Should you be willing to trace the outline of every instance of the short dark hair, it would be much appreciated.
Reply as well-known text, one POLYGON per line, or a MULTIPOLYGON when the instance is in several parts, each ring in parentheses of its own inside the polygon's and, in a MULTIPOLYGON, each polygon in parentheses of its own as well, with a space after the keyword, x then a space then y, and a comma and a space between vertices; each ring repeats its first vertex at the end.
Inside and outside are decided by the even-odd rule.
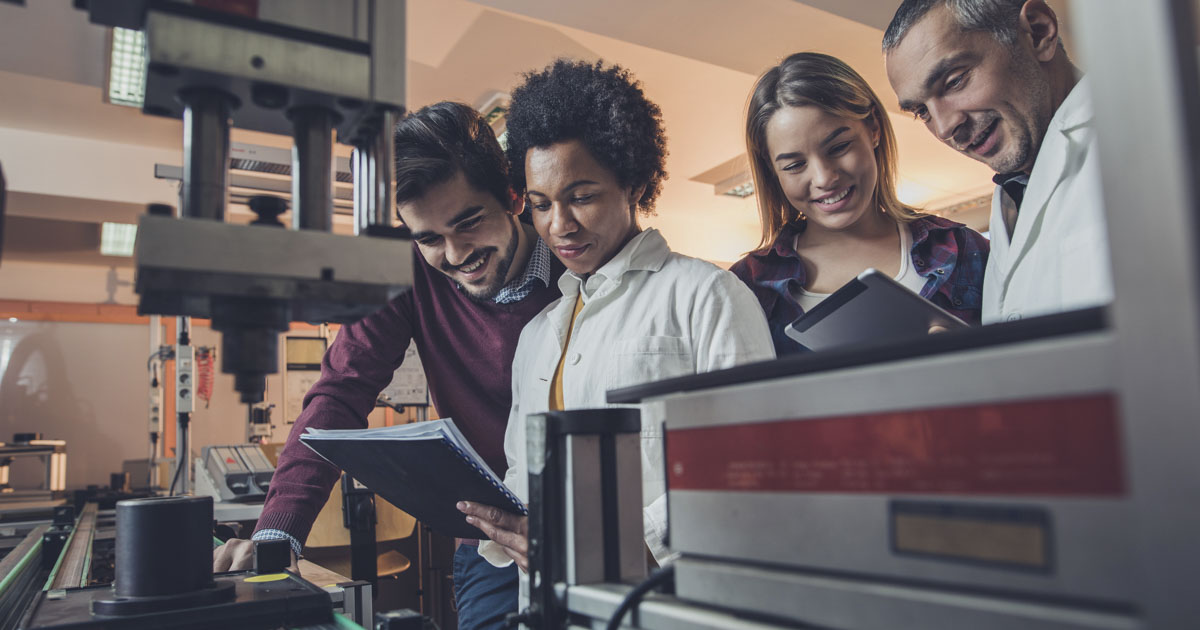
POLYGON ((527 73, 523 83, 513 91, 507 121, 507 151, 514 190, 524 194, 526 187, 524 167, 527 150, 570 140, 580 140, 598 162, 613 173, 621 186, 647 186, 637 205, 642 214, 651 214, 667 173, 665 169, 666 141, 660 108, 646 97, 638 81, 621 66, 559 59, 542 71, 527 73))
POLYGON ((991 33, 998 41, 1011 45, 1016 39, 1020 11, 1026 0, 904 0, 896 12, 884 35, 882 46, 885 53, 894 49, 913 26, 923 18, 933 8, 944 5, 948 8, 964 31, 982 31, 991 33))
POLYGON ((425 107, 401 119, 395 127, 394 136, 396 167, 396 203, 403 203, 423 197, 429 189, 450 180, 459 172, 463 173, 469 184, 479 190, 491 193, 505 209, 510 207, 513 197, 508 181, 508 163, 493 131, 478 112, 468 105, 452 102, 441 102, 425 107))

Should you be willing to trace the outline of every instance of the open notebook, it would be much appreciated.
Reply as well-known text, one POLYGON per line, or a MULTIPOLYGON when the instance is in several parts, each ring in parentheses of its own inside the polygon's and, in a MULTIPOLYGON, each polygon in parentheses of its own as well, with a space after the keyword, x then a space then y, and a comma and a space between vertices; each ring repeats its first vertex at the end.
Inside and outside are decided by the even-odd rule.
POLYGON ((465 500, 498 507, 511 512, 527 514, 526 508, 479 456, 449 418, 396 426, 357 430, 325 430, 309 428, 300 439, 309 448, 394 505, 441 534, 461 538, 486 538, 480 530, 467 524, 464 515, 454 507, 458 501, 465 500))

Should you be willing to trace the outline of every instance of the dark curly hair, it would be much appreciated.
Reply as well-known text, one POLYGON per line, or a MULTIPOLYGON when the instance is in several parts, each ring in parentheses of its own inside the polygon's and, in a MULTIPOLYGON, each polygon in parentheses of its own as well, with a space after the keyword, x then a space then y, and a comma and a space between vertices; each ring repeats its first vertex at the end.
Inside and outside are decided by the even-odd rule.
POLYGON ((597 162, 613 172, 620 185, 635 187, 645 184, 646 188, 637 205, 640 213, 647 215, 654 213, 654 203, 667 176, 665 168, 666 140, 660 108, 646 98, 638 81, 625 69, 616 65, 605 67, 601 61, 594 63, 559 59, 542 71, 526 73, 524 82, 513 91, 507 119, 507 153, 514 190, 522 195, 526 189, 525 158, 529 149, 577 139, 583 142, 597 162))
POLYGON ((491 193, 506 209, 513 200, 508 181, 508 164, 493 131, 479 113, 468 105, 452 102, 440 102, 423 108, 401 119, 394 129, 396 167, 396 202, 400 204, 423 197, 429 189, 448 181, 461 171, 472 187, 491 193))

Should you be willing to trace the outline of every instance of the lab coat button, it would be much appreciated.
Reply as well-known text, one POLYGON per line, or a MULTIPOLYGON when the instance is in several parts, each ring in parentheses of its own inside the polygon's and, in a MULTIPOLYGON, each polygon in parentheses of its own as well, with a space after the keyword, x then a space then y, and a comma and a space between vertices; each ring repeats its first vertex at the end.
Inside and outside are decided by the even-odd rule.
POLYGON ((573 353, 569 358, 571 365, 576 365, 580 362, 581 358, 581 353, 573 353))
POLYGON ((1021 319, 1021 317, 1020 313, 1014 313, 1016 312, 1009 314, 1007 317, 1007 321, 1016 321, 1021 319))

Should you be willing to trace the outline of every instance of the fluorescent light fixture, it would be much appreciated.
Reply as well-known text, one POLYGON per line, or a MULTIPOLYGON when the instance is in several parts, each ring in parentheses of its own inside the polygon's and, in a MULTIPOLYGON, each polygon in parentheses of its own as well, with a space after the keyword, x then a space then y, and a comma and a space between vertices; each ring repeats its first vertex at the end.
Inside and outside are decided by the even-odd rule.
POLYGON ((134 252, 134 246, 137 230, 137 225, 131 224, 104 222, 102 225, 100 251, 101 255, 131 257, 134 252))
POLYGON ((489 110, 481 112, 486 123, 490 126, 492 126, 502 122, 506 117, 508 111, 507 106, 501 105, 493 105, 489 110))
POLYGON ((723 192, 722 194, 739 198, 745 198, 753 195, 755 191, 753 182, 745 182, 729 189, 723 192))
POLYGON ((688 179, 692 181, 713 186, 714 194, 721 196, 729 196, 737 198, 745 198, 755 194, 754 184, 750 172, 749 164, 745 155, 740 153, 713 168, 688 179))
POLYGON ((141 31, 113 27, 111 37, 111 51, 108 72, 108 101, 114 104, 130 106, 141 108, 144 100, 146 73, 145 34, 141 31))
POLYGON ((753 195, 755 192, 753 181, 748 171, 741 171, 714 184, 714 192, 719 195, 729 196, 739 198, 745 198, 753 195))
POLYGON ((511 100, 510 95, 504 92, 496 91, 491 91, 484 94, 477 102, 476 109, 483 117, 486 122, 498 136, 503 133, 506 128, 506 122, 508 110, 511 100))

